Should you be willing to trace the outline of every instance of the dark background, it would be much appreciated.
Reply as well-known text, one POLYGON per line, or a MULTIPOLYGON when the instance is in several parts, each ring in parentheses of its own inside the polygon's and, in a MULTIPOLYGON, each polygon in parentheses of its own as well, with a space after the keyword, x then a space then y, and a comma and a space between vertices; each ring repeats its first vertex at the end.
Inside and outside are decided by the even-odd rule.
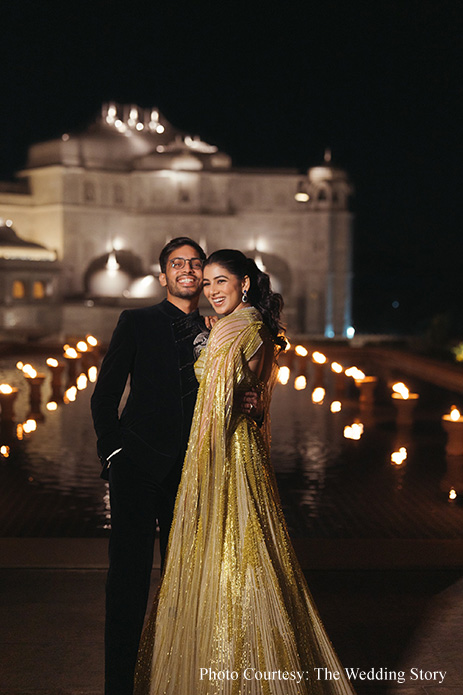
POLYGON ((99 110, 102 102, 111 100, 157 107, 174 126, 204 138, 232 156, 234 166, 296 167, 302 172, 321 161, 325 147, 332 147, 333 163, 345 168, 355 184, 355 249, 354 315, 357 331, 423 333, 437 328, 455 336, 463 334, 461 311, 463 234, 461 182, 462 5, 459 1, 315 2, 139 2, 135 4, 100 0, 14 1, 0 9, 1 43, 0 178, 7 180, 24 164, 28 144, 84 128, 99 110))

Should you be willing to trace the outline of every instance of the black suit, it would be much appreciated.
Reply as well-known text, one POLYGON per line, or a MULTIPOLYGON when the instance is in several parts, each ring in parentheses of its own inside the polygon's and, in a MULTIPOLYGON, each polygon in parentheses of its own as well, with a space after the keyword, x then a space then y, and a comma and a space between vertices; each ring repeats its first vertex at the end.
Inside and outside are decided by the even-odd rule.
POLYGON ((160 530, 161 557, 164 555, 196 398, 197 384, 194 374, 195 342, 204 343, 207 335, 205 326, 197 311, 187 315, 165 299, 161 304, 146 308, 124 311, 121 315, 102 366, 92 399, 92 412, 98 439, 98 453, 103 465, 102 477, 109 478, 111 502, 111 536, 109 550, 110 563, 106 593, 106 695, 131 695, 135 661, 148 598, 156 524, 157 520, 160 530), (122 416, 118 418, 118 407, 129 375, 130 391, 122 416), (120 447, 120 452, 111 457, 109 468, 107 458, 120 447))

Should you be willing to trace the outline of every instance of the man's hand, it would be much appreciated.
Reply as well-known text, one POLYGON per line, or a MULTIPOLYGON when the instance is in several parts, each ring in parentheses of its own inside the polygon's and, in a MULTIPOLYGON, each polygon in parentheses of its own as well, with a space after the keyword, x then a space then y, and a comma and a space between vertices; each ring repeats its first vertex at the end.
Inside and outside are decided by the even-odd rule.
POLYGON ((254 420, 258 425, 262 424, 264 409, 261 394, 254 390, 252 391, 248 391, 244 393, 241 399, 240 406, 241 412, 254 420))
POLYGON ((212 329, 212 328, 218 320, 218 316, 205 316, 204 319, 206 327, 210 330, 212 329))

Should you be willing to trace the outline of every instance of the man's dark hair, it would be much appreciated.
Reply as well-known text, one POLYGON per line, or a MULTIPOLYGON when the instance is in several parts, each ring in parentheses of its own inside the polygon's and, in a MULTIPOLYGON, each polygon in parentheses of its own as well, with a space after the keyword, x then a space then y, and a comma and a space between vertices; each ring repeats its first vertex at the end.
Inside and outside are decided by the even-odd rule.
POLYGON ((159 258, 159 262, 162 273, 165 273, 167 265, 167 259, 172 252, 179 247, 187 245, 193 247, 198 253, 198 257, 205 262, 206 258, 206 254, 197 242, 187 237, 177 237, 168 242, 161 252, 159 258))

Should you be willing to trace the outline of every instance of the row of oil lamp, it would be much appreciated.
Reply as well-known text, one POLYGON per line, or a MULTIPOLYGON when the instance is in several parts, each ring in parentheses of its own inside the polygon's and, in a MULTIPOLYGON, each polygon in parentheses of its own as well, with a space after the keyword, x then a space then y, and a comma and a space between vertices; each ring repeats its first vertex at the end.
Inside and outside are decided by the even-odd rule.
MULTIPOLYGON (((59 400, 68 403, 76 400, 77 392, 86 388, 89 381, 94 382, 97 376, 98 340, 92 336, 87 336, 85 340, 78 341, 74 348, 67 344, 63 346, 63 356, 66 362, 60 362, 54 358, 49 358, 46 362, 52 374, 52 387, 53 399, 47 403, 46 408, 50 411, 57 410, 59 400), (67 363, 68 367, 68 387, 61 398, 61 381, 67 363), (80 357, 83 371, 78 373, 77 365, 80 357)), ((338 396, 344 391, 347 377, 353 379, 359 391, 359 400, 362 408, 374 404, 374 391, 378 381, 377 377, 367 375, 354 365, 346 369, 337 362, 331 362, 331 369, 336 379, 335 388, 338 396)), ((34 431, 37 427, 37 420, 44 419, 40 412, 41 396, 41 386, 45 378, 45 374, 39 374, 32 365, 18 362, 16 366, 22 371, 30 386, 30 400, 31 412, 25 422, 16 426, 17 439, 22 439, 24 435, 34 431)), ((294 389, 301 390, 307 389, 307 379, 304 373, 306 359, 310 353, 303 345, 296 345, 293 352, 290 345, 280 358, 279 363, 288 362, 279 367, 278 380, 283 386, 289 383, 292 363, 295 355, 299 358, 299 373, 294 382, 294 389)), ((450 413, 442 416, 442 423, 447 434, 446 452, 448 456, 463 456, 463 418, 456 407, 452 406, 450 413)), ((397 423, 398 427, 411 425, 415 406, 420 395, 411 392, 403 382, 398 382, 392 385, 392 398, 397 409, 397 423)), ((18 389, 5 384, 0 384, 0 402, 3 424, 14 421, 13 408, 18 389)), ((311 356, 315 371, 315 383, 322 383, 325 369, 329 359, 322 353, 315 350, 311 356)), ((360 421, 344 426, 344 438, 359 441, 364 431, 364 426, 360 421)), ((407 456, 407 448, 399 447, 391 456, 391 463, 398 467, 404 466, 407 456)), ((312 403, 322 404, 327 393, 322 386, 316 386, 312 392, 312 403)), ((330 405, 331 412, 336 413, 342 410, 341 400, 334 400, 330 405)), ((0 445, 0 455, 8 456, 9 448, 5 445, 0 445)), ((453 500, 456 493, 452 487, 449 497, 453 500)))
MULTIPOLYGON (((355 365, 345 369, 339 362, 331 362, 331 370, 337 377, 335 390, 338 394, 344 390, 345 380, 339 378, 344 376, 352 378, 360 392, 359 399, 361 404, 374 404, 374 393, 378 380, 376 376, 368 376, 355 365)), ((398 424, 411 424, 414 409, 419 398, 419 394, 411 392, 403 382, 397 382, 392 385, 392 398, 399 411, 398 424)), ((316 350, 311 356, 314 366, 318 368, 315 375, 315 384, 323 382, 323 374, 320 368, 328 364, 328 358, 322 353, 316 350)), ((463 418, 456 406, 452 406, 451 411, 442 417, 443 423, 462 425, 461 429, 463 434, 463 418)), ((294 389, 303 391, 307 386, 307 378, 303 373, 305 365, 300 365, 299 372, 294 381, 294 389)), ((291 372, 290 366, 283 364, 279 367, 278 378, 279 383, 285 385, 289 383, 291 372)), ((312 402, 317 403, 323 403, 326 392, 322 386, 316 386, 312 392, 312 402)), ((294 353, 300 357, 305 358, 310 354, 303 345, 297 345, 294 349, 294 353)), ((334 401, 331 408, 332 412, 337 412, 341 409, 339 401, 334 401)), ((283 360, 289 352, 289 362, 292 362, 289 346, 283 356, 283 360)), ((283 361, 280 356, 279 363, 283 361)), ((463 448, 459 453, 463 454, 463 448)))
MULTIPOLYGON (((353 379, 359 391, 359 405, 363 408, 374 405, 374 392, 379 379, 374 376, 368 376, 355 365, 345 369, 339 362, 331 362, 330 367, 335 377, 335 391, 338 398, 344 391, 347 377, 353 379)), ((285 385, 289 383, 294 360, 300 358, 297 367, 298 374, 294 380, 294 389, 299 390, 307 389, 307 379, 305 373, 309 351, 303 345, 297 345, 294 349, 289 346, 279 359, 280 365, 278 375, 279 383, 285 385)), ((392 384, 391 396, 396 409, 396 423, 399 428, 408 427, 413 424, 413 414, 420 395, 411 392, 403 381, 392 384)), ((446 452, 447 456, 463 457, 463 417, 456 406, 452 406, 449 413, 442 416, 442 425, 447 435, 446 452)), ((328 364, 328 359, 322 352, 314 351, 311 355, 313 366, 315 387, 312 391, 311 398, 314 404, 323 404, 326 394, 325 388, 317 384, 323 383, 325 370, 328 364)), ((360 421, 344 427, 344 437, 348 439, 359 440, 364 432, 364 426, 360 421)), ((397 467, 403 466, 407 458, 407 448, 402 446, 391 454, 391 463, 397 467)), ((341 411, 342 405, 340 400, 333 400, 329 406, 332 413, 341 411)), ((454 499, 457 495, 455 488, 450 488, 449 499, 454 499)))
MULTIPOLYGON (((57 410, 59 401, 67 404, 76 400, 78 391, 84 390, 88 384, 96 381, 98 369, 97 364, 99 360, 98 340, 93 335, 87 335, 85 340, 79 340, 74 348, 67 344, 63 345, 63 354, 64 362, 51 357, 45 361, 51 373, 51 382, 52 396, 46 405, 47 411, 52 412, 57 410), (63 394, 62 380, 66 369, 67 373, 66 386, 63 394)), ((17 424, 15 430, 16 438, 20 440, 37 429, 37 422, 44 419, 41 409, 41 389, 46 377, 45 373, 39 373, 31 364, 18 361, 16 366, 23 374, 29 386, 29 413, 24 422, 17 424)), ((19 389, 3 382, 0 386, 0 401, 2 433, 8 437, 8 432, 14 424, 14 405, 19 389)), ((10 447, 3 443, 0 447, 0 456, 7 458, 10 453, 10 447)))

